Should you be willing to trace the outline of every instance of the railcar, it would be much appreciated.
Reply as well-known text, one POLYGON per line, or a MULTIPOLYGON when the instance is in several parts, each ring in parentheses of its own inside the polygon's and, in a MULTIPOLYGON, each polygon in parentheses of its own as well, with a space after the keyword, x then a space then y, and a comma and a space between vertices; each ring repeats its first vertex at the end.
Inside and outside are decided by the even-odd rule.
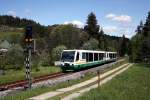
POLYGON ((117 59, 117 53, 115 52, 98 51, 89 50, 63 50, 63 52, 61 54, 60 64, 61 68, 64 72, 69 71, 78 71, 82 69, 88 68, 92 68, 91 67, 103 64, 114 61, 117 59))

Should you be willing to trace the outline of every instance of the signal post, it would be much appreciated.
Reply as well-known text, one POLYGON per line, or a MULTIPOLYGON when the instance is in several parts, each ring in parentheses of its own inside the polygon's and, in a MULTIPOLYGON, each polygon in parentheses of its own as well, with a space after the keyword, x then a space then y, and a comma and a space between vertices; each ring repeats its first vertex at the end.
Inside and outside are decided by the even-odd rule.
POLYGON ((31 72, 31 56, 32 42, 32 27, 31 26, 27 26, 25 32, 25 39, 24 37, 25 45, 25 61, 26 75, 26 80, 28 81, 27 88, 30 88, 30 90, 32 85, 31 72))

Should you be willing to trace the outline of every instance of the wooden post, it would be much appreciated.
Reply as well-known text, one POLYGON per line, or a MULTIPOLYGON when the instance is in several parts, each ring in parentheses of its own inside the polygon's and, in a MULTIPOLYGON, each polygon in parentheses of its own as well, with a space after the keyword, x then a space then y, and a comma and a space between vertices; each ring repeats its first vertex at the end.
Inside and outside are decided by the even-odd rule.
POLYGON ((100 70, 97 70, 98 80, 98 88, 100 85, 100 70))

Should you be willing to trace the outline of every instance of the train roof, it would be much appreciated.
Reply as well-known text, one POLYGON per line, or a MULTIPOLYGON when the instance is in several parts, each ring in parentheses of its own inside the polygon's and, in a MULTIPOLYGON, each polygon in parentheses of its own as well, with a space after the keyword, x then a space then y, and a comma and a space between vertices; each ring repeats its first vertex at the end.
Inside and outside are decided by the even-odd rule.
POLYGON ((88 52, 101 53, 118 53, 116 52, 103 51, 93 50, 84 50, 74 49, 72 50, 62 50, 65 51, 77 51, 84 52, 88 52))

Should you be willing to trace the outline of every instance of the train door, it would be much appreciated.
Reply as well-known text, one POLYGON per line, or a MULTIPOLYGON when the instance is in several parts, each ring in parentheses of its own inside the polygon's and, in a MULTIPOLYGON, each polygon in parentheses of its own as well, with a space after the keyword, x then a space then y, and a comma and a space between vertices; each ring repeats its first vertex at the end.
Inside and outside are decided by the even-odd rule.
POLYGON ((105 54, 105 60, 109 60, 109 53, 107 51, 105 54))
POLYGON ((107 51, 106 53, 105 51, 103 60, 107 60, 107 51))
POLYGON ((76 57, 75 61, 78 62, 79 60, 80 55, 78 51, 76 53, 76 57))

